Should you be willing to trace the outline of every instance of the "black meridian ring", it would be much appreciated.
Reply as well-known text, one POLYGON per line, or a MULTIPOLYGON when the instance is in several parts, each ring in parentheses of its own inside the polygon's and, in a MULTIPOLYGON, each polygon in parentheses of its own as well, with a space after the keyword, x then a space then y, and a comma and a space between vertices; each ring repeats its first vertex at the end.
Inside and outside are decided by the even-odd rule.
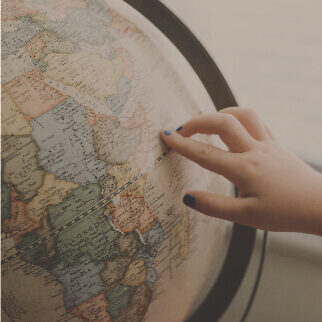
MULTIPOLYGON (((223 76, 211 57, 199 41, 193 34, 167 7, 157 0, 123 0, 143 15, 159 29, 177 48, 186 59, 199 77, 217 109, 219 110, 229 106, 237 106, 236 101, 223 76)), ((224 263, 217 279, 207 297, 197 310, 189 319, 190 322, 196 321, 200 322, 207 321, 215 321, 219 319, 229 305, 237 291, 247 268, 253 248, 256 234, 256 229, 236 224, 234 224, 232 235, 226 257, 224 263)))

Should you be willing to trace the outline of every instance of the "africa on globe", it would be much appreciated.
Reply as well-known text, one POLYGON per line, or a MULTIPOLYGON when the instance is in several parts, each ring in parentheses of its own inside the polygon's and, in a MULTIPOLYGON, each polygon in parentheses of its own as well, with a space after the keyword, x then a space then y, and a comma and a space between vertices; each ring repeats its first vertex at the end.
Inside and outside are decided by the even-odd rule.
POLYGON ((175 128, 187 120, 202 113, 213 112, 210 108, 200 105, 177 72, 167 49, 158 45, 158 37, 149 37, 149 33, 162 36, 156 28, 130 6, 121 1, 69 0, 3 0, 2 5, 2 125, 1 129, 2 149, 1 217, 2 259, 2 321, 181 321, 188 316, 207 284, 222 245, 226 224, 220 220, 203 216, 183 205, 182 194, 189 188, 225 192, 229 189, 227 182, 214 174, 207 173, 197 165, 168 150, 158 137, 161 128, 175 128))

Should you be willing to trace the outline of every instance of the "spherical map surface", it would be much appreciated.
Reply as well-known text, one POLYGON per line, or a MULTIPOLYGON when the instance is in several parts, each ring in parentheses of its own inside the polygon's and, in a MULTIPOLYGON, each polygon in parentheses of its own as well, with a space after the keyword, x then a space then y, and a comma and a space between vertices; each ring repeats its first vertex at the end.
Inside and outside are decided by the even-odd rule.
MULTIPOLYGON (((167 149, 158 137, 160 129, 174 129, 187 120, 203 113, 214 113, 213 107, 204 105, 193 95, 194 90, 176 69, 175 56, 171 47, 156 28, 132 8, 121 1, 67 0, 3 0, 2 5, 2 123, 1 131, 2 165, 1 203, 2 243, 2 321, 182 321, 198 301, 209 280, 221 248, 226 225, 224 221, 204 216, 182 205, 182 194, 189 189, 209 190, 225 194, 229 188, 226 181, 167 149)), ((218 144, 212 139, 200 138, 218 144)))

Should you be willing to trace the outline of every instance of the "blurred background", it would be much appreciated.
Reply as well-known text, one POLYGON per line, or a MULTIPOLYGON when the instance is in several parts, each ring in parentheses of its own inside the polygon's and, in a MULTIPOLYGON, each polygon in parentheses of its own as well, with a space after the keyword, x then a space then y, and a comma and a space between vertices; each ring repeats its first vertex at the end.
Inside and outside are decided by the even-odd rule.
MULTIPOLYGON (((280 143, 295 153, 318 171, 322 172, 322 6, 322 0, 276 0, 264 1, 246 0, 242 1, 194 0, 160 0, 166 5, 184 22, 203 44, 215 61, 230 87, 239 105, 254 109, 269 126, 280 143)), ((265 262, 257 294, 246 321, 322 321, 322 237, 295 233, 269 233, 265 262)), ((239 321, 245 309, 256 276, 260 254, 261 241, 263 234, 259 231, 249 267, 239 290, 221 321, 239 321)))

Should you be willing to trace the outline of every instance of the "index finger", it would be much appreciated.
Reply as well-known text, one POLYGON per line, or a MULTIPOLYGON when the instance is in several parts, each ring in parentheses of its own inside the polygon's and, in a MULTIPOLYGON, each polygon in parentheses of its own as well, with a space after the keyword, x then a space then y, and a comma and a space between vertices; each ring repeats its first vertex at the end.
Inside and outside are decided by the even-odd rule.
POLYGON ((184 137, 176 133, 172 133, 169 131, 162 131, 161 135, 164 142, 175 151, 187 158, 195 162, 204 168, 216 173, 222 175, 235 184, 239 184, 240 172, 239 165, 242 161, 239 154, 228 152, 212 145, 203 143, 190 138, 184 137))
POLYGON ((190 120, 184 124, 181 128, 179 132, 182 136, 187 137, 197 133, 208 134, 218 134, 222 140, 229 148, 233 152, 244 152, 249 150, 257 144, 256 140, 252 137, 236 117, 230 114, 218 113, 213 113, 215 114, 204 115, 190 120))

